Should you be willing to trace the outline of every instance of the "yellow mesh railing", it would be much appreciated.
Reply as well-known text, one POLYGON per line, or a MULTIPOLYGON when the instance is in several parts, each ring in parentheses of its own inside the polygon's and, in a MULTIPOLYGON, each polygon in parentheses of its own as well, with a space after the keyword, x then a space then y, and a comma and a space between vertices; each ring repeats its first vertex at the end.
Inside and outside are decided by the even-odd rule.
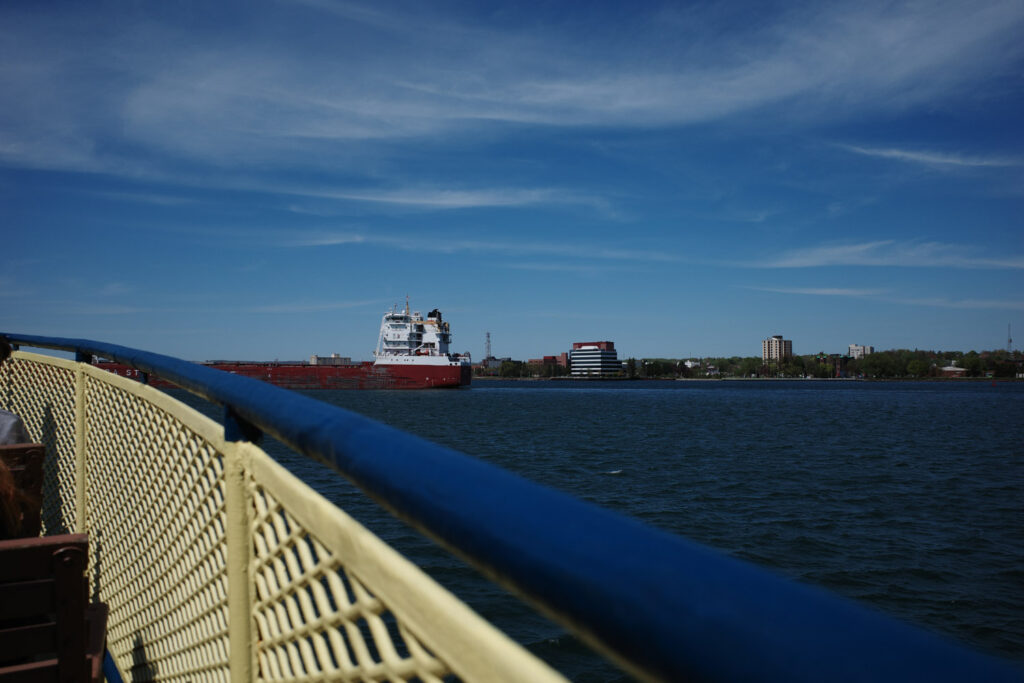
POLYGON ((497 630, 340 509, 331 504, 250 443, 225 441, 222 426, 159 391, 82 363, 19 352, 0 369, 0 405, 22 416, 32 438, 46 444, 43 511, 44 533, 87 532, 90 539, 90 586, 95 598, 109 605, 108 649, 125 679, 182 681, 247 680, 317 681, 562 680, 560 676, 497 630))
POLYGON ((58 534, 72 532, 76 527, 75 456, 77 370, 74 363, 62 362, 52 358, 53 362, 8 362, 0 365, 0 375, 3 379, 3 406, 23 419, 33 439, 46 445, 47 458, 44 474, 42 521, 44 534, 58 534))

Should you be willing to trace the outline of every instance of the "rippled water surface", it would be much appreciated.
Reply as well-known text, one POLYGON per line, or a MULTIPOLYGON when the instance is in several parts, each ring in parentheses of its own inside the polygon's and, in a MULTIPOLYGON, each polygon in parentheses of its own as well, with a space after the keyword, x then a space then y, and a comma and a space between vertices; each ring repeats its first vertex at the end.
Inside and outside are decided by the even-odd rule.
MULTIPOLYGON (((492 462, 524 476, 805 581, 869 603, 894 616, 946 634, 980 649, 1024 662, 1024 384, 1019 383, 683 382, 478 381, 470 390, 411 392, 310 392, 313 396, 492 462)), ((333 474, 269 445, 268 450, 418 563, 486 617, 576 680, 617 680, 622 674, 588 653, 581 645, 379 510, 333 474)))

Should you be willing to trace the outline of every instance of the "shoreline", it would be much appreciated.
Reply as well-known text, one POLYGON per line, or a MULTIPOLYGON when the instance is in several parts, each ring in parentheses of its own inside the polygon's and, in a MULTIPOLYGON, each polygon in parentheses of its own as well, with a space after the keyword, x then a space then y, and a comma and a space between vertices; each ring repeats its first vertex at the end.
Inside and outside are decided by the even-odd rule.
POLYGON ((806 377, 738 377, 704 378, 637 378, 615 377, 515 377, 473 376, 472 381, 520 381, 527 382, 550 381, 613 382, 809 382, 932 382, 977 383, 981 382, 1004 383, 1024 382, 1024 378, 1006 377, 1002 378, 988 377, 936 377, 914 378, 907 377, 889 378, 828 378, 806 377))

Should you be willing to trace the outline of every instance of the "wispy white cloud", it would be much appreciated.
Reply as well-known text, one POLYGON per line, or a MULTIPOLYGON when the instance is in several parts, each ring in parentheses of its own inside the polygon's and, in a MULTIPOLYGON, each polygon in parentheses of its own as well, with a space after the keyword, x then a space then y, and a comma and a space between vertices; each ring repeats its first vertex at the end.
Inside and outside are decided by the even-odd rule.
POLYGON ((890 290, 878 289, 834 288, 754 286, 748 286, 744 289, 782 294, 860 298, 879 302, 918 307, 930 307, 954 309, 967 309, 1024 310, 1024 299, 958 299, 946 297, 924 297, 918 298, 893 296, 890 290))
POLYGON ((935 242, 880 240, 869 242, 850 244, 826 245, 788 251, 775 257, 745 264, 752 267, 771 268, 800 268, 838 266, 940 267, 970 269, 1024 269, 1024 255, 1008 255, 997 257, 981 255, 972 247, 935 242))
POLYGON ((826 208, 827 214, 830 218, 836 218, 845 215, 862 207, 869 206, 877 203, 879 197, 873 196, 866 196, 857 198, 839 200, 829 203, 826 208))
POLYGON ((130 293, 134 288, 130 285, 120 282, 109 282, 97 288, 96 294, 103 296, 118 296, 130 293))
POLYGON ((343 310, 387 303, 384 299, 377 299, 373 300, 351 301, 311 302, 292 302, 240 308, 241 311, 252 313, 311 313, 328 311, 343 310))
POLYGON ((197 201, 193 198, 167 194, 148 192, 144 193, 140 192, 112 192, 104 191, 92 193, 98 196, 108 198, 113 200, 149 204, 160 206, 179 206, 193 204, 197 201))
MULTIPOLYGON (((178 130, 184 120, 227 120, 233 125, 219 134, 258 133, 258 139, 376 139, 459 131, 469 122, 502 121, 548 125, 669 125, 709 120, 797 97, 809 97, 827 106, 890 106, 888 101, 928 100, 966 82, 980 69, 998 67, 991 50, 978 49, 984 43, 1005 44, 1010 25, 1019 25, 1024 15, 1010 3, 971 7, 950 3, 922 11, 868 3, 860 6, 782 15, 760 31, 749 30, 708 42, 706 33, 699 36, 708 51, 675 47, 685 41, 654 25, 656 18, 637 13, 637 24, 655 43, 625 42, 610 35, 597 52, 568 27, 523 31, 469 24, 455 26, 447 20, 421 14, 409 22, 375 12, 377 26, 388 25, 379 37, 397 46, 392 58, 383 50, 361 59, 364 76, 339 82, 329 72, 346 73, 347 53, 332 54, 319 69, 262 45, 260 54, 197 54, 181 64, 182 70, 161 73, 131 94, 129 119, 143 130, 158 122, 163 130, 178 130), (718 49, 736 47, 727 61, 715 56, 718 49), (415 66, 396 71, 393 60, 398 58, 415 66), (416 33, 415 52, 409 54, 408 33, 416 33), (474 54, 473 68, 466 68, 463 54, 474 54), (453 45, 433 44, 442 40, 458 41, 453 45), (886 60, 887 70, 872 67, 886 60)), ((201 143, 214 143, 212 136, 202 131, 201 143)), ((683 38, 696 29, 682 25, 683 38)))
POLYGON ((956 299, 941 297, 931 297, 929 298, 892 298, 891 302, 914 306, 924 306, 953 309, 967 309, 1024 310, 1024 299, 1015 300, 1011 299, 956 299))
POLYGON ((763 223, 779 212, 775 210, 759 210, 761 211, 744 212, 736 213, 730 216, 725 217, 724 220, 729 220, 746 223, 754 223, 758 224, 763 223))
POLYGON ((293 301, 277 304, 269 304, 254 306, 204 306, 160 305, 154 306, 81 303, 70 299, 57 302, 37 302, 43 307, 53 312, 73 313, 77 315, 115 316, 154 314, 166 315, 171 314, 215 314, 231 312, 269 314, 313 313, 358 308, 366 306, 388 304, 390 300, 380 299, 353 301, 293 301))
POLYGON ((32 296, 33 293, 31 287, 26 287, 24 283, 13 278, 0 275, 0 298, 9 299, 22 299, 32 296))
POLYGON ((281 246, 292 247, 308 247, 335 246, 349 244, 366 244, 369 240, 365 235, 346 233, 304 233, 291 237, 286 237, 280 242, 281 246))
POLYGON ((671 252, 620 248, 596 247, 580 244, 539 241, 535 240, 517 242, 483 239, 477 240, 424 238, 412 236, 345 232, 304 232, 300 233, 285 233, 271 238, 281 247, 313 247, 351 245, 374 245, 407 251, 445 253, 475 252, 502 256, 539 255, 617 261, 657 262, 670 263, 683 261, 681 257, 671 252))
POLYGON ((432 188, 357 191, 345 190, 332 191, 294 188, 286 191, 290 193, 313 197, 358 201, 433 209, 448 209, 527 206, 541 204, 588 204, 604 208, 608 204, 599 198, 579 195, 568 191, 551 189, 490 188, 475 190, 457 190, 438 187, 432 188))
POLYGON ((833 288, 786 287, 769 287, 749 286, 745 289, 775 293, 819 296, 864 297, 877 296, 884 293, 887 290, 877 289, 833 288))
POLYGON ((1024 165, 1024 159, 1018 159, 1006 157, 986 157, 910 150, 894 148, 872 148, 849 145, 839 145, 844 149, 861 155, 891 159, 934 167, 1007 167, 1024 165))
POLYGON ((236 273, 253 273, 265 270, 273 270, 273 266, 269 266, 267 261, 260 260, 246 263, 239 263, 231 266, 232 271, 236 273))
MULTIPOLYGON (((105 316, 137 315, 151 313, 162 313, 171 312, 170 309, 165 309, 157 307, 124 305, 97 305, 87 304, 80 307, 75 307, 75 313, 88 316, 92 315, 105 316)), ((61 303, 60 307, 69 308, 67 304, 61 303)))
POLYGON ((514 262, 502 264, 502 267, 510 269, 540 272, 559 272, 592 275, 602 274, 611 271, 627 270, 620 266, 613 266, 605 263, 597 264, 534 262, 514 262))
MULTIPOLYGON (((225 168, 243 168, 255 161, 319 167, 326 160, 342 165, 353 142, 420 138, 453 140, 496 122, 550 126, 670 126, 714 120, 784 105, 787 117, 845 117, 862 110, 895 110, 941 101, 980 89, 994 76, 1011 73, 1024 48, 1018 38, 1024 25, 1024 6, 1014 0, 981 2, 812 4, 746 23, 719 7, 639 12, 582 30, 576 19, 541 23, 523 14, 501 24, 439 14, 430 6, 384 7, 308 0, 305 11, 288 11, 288 25, 254 35, 260 21, 211 31, 133 16, 130 30, 86 8, 53 14, 0 9, 0 84, 7 96, 0 118, 0 163, 127 174, 184 160, 225 168), (303 24, 323 27, 324 31, 303 31, 303 24)), ((926 163, 971 164, 978 158, 871 149, 926 163)), ((408 200, 420 204, 430 201, 460 205, 480 199, 456 195, 408 200)), ((368 194, 365 201, 397 201, 400 197, 368 194)), ((363 164, 368 157, 358 154, 350 163, 363 164)), ((254 16, 269 6, 253 3, 254 16)))
POLYGON ((879 265, 879 252, 895 243, 891 240, 864 243, 821 246, 792 250, 775 257, 749 264, 757 267, 774 268, 791 268, 814 267, 837 265, 879 265))

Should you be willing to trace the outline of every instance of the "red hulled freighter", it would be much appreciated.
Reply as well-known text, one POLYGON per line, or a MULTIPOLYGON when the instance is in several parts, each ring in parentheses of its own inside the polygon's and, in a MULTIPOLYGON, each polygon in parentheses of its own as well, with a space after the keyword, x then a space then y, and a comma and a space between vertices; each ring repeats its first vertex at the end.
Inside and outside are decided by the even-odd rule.
MULTIPOLYGON (((435 308, 425 318, 418 312, 410 312, 407 302, 404 311, 394 309, 383 316, 373 362, 354 362, 347 358, 314 356, 308 361, 279 362, 207 360, 203 365, 234 374, 250 377, 291 389, 418 389, 469 386, 471 382, 471 361, 468 354, 454 354, 449 351, 451 336, 449 323, 443 321, 441 312, 435 308)), ((142 373, 124 364, 100 361, 97 366, 119 375, 138 378, 142 373)), ((153 386, 174 386, 157 378, 150 378, 153 386)))

